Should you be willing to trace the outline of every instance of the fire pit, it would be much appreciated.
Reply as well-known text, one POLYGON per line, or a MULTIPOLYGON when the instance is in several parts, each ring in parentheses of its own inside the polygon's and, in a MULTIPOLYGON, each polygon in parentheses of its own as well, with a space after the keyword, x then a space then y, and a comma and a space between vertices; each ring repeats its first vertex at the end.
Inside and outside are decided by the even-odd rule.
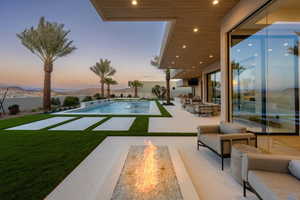
POLYGON ((135 145, 130 147, 122 170, 113 192, 111 200, 137 200, 141 199, 146 200, 159 200, 170 199, 183 200, 183 198, 170 155, 169 150, 167 146, 154 146, 150 141, 145 145, 135 145))

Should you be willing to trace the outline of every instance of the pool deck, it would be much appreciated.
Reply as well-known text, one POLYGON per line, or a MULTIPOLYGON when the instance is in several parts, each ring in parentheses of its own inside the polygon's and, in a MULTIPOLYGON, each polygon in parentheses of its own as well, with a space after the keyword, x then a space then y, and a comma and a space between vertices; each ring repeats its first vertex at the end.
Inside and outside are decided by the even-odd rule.
POLYGON ((164 106, 167 110, 172 116, 172 118, 161 118, 157 117, 153 118, 149 118, 149 125, 148 132, 153 133, 194 133, 197 131, 197 127, 200 125, 215 125, 220 123, 220 118, 218 117, 200 117, 190 113, 183 109, 178 101, 174 101, 175 106, 164 106))

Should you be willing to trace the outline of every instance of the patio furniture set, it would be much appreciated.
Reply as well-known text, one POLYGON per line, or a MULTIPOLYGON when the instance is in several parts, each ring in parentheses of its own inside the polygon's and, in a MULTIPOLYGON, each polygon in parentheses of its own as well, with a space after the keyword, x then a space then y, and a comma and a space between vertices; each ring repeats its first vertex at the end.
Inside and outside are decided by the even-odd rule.
POLYGON ((257 148, 257 137, 255 134, 247 132, 246 128, 230 123, 220 123, 220 125, 200 126, 198 128, 198 133, 197 150, 201 146, 209 149, 221 158, 221 168, 224 169, 224 158, 231 158, 230 167, 231 174, 237 182, 243 185, 243 194, 246 198, 246 191, 248 190, 254 193, 259 199, 268 200, 277 200, 281 199, 294 200, 300 200, 300 156, 296 157, 279 155, 264 153, 257 148))
POLYGON ((191 97, 182 97, 181 100, 182 107, 188 111, 189 112, 194 114, 198 114, 200 116, 215 116, 219 115, 221 108, 219 104, 205 102, 204 103, 200 97, 196 96, 196 97, 189 98, 191 97))

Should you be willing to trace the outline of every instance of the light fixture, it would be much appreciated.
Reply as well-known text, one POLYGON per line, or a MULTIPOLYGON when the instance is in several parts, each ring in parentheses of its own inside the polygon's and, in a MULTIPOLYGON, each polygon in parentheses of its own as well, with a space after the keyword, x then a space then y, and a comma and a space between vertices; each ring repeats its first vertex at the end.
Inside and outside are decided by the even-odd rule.
POLYGON ((176 55, 176 58, 179 58, 179 55, 176 55))
POLYGON ((204 63, 202 61, 198 62, 200 63, 200 65, 204 63))
POLYGON ((215 5, 217 5, 219 2, 219 0, 213 0, 212 4, 215 5))
POLYGON ((193 30, 194 33, 197 33, 199 30, 196 26, 193 30))
POLYGON ((254 45, 251 43, 249 43, 248 46, 251 47, 254 45))
POLYGON ((288 46, 289 45, 286 41, 284 44, 284 46, 288 46))
POLYGON ((209 56, 209 58, 213 58, 214 57, 211 53, 209 56))
POLYGON ((136 6, 138 4, 137 0, 132 0, 131 3, 132 5, 136 6))
POLYGON ((237 52, 240 52, 242 50, 238 49, 237 48, 237 52))
POLYGON ((188 46, 185 45, 183 45, 182 48, 184 49, 188 46))
POLYGON ((268 51, 271 52, 274 50, 271 48, 269 48, 268 51))

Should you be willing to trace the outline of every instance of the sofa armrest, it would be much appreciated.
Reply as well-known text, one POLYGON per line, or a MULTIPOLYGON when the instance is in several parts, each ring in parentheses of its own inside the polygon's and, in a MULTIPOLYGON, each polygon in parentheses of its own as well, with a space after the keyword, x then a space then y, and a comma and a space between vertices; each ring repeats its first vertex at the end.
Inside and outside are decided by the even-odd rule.
POLYGON ((248 172, 252 170, 260 170, 272 172, 283 173, 288 173, 288 166, 290 161, 294 159, 299 159, 299 157, 287 156, 280 155, 260 154, 248 153, 250 154, 245 154, 242 159, 242 174, 243 180, 247 181, 248 179, 248 172))
POLYGON ((255 135, 251 133, 234 133, 230 134, 220 134, 219 136, 220 140, 227 140, 242 139, 248 139, 255 138, 255 135))
POLYGON ((215 133, 213 134, 219 133, 219 125, 202 125, 197 127, 198 134, 204 134, 215 133))

